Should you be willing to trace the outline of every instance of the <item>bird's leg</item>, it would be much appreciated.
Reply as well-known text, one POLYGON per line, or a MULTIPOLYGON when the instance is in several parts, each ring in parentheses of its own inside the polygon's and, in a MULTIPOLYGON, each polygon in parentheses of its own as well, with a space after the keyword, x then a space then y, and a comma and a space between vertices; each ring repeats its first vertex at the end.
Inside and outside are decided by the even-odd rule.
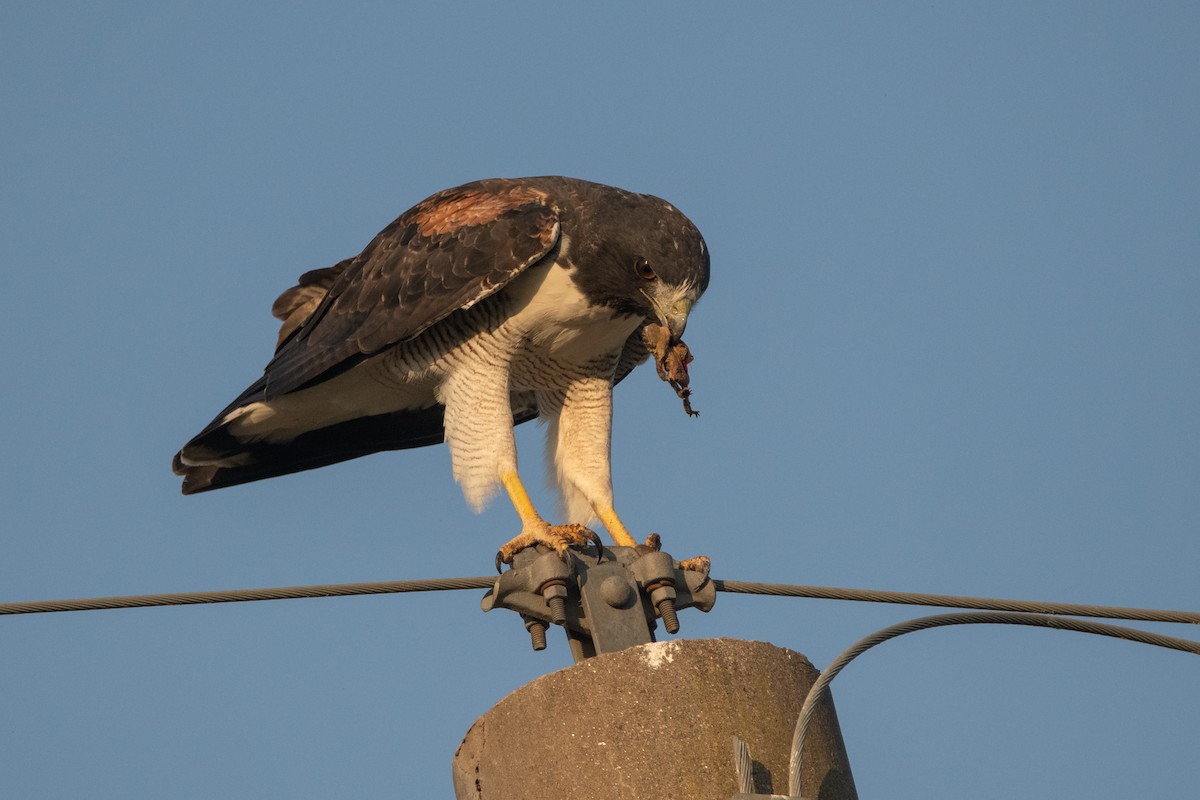
POLYGON ((496 563, 498 572, 502 563, 511 563, 514 555, 522 550, 537 544, 544 544, 553 548, 562 558, 569 547, 583 547, 591 542, 601 549, 601 543, 597 534, 581 524, 552 525, 546 522, 536 510, 516 471, 512 470, 502 474, 501 480, 522 522, 522 530, 520 534, 501 547, 496 556, 496 563))
MULTIPOLYGON (((589 509, 602 523, 617 546, 643 550, 647 547, 657 550, 658 536, 654 535, 641 548, 614 509, 610 462, 611 444, 611 380, 604 376, 577 379, 559 394, 545 392, 538 395, 538 404, 549 423, 547 430, 548 445, 557 469, 557 477, 572 518, 583 518, 589 509)), ((705 557, 683 561, 684 568, 707 573, 705 557)), ((522 507, 510 487, 509 491, 518 510, 522 507)))
POLYGON ((599 507, 595 509, 598 517, 604 525, 617 546, 636 547, 637 543, 618 516, 612 507, 599 507))
MULTIPOLYGON (((611 507, 606 509, 596 508, 597 515, 602 521, 617 545, 633 547, 640 553, 661 551, 661 535, 652 532, 643 544, 639 545, 626 528, 613 509, 611 507)), ((707 576, 711 567, 711 560, 706 556, 697 556, 679 562, 679 567, 685 570, 697 572, 707 576)))

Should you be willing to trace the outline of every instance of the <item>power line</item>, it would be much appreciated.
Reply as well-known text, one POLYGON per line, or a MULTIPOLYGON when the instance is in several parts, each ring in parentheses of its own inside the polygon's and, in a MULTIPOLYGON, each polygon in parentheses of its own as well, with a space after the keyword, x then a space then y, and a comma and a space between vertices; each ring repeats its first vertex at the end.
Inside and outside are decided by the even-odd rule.
POLYGON ((143 595, 6 603, 0 604, 0 615, 113 609, 142 607, 310 598, 431 591, 492 588, 495 578, 476 577, 385 582, 303 586, 239 590, 143 595))
POLYGON ((1200 624, 1200 612, 1146 609, 1082 604, 1004 599, 904 592, 720 580, 713 580, 718 591, 736 593, 898 604, 1056 615, 1080 616, 1158 622, 1200 624))
MULTIPOLYGON (((253 601, 492 588, 495 577, 474 577, 233 590, 0 603, 0 615, 22 614, 253 601)), ((733 593, 975 609, 980 610, 1093 617, 1158 622, 1200 624, 1200 612, 1179 611, 932 594, 738 581, 714 579, 714 587, 719 591, 733 593)))
POLYGON ((789 796, 799 797, 800 771, 807 732, 818 703, 826 693, 832 680, 855 658, 876 645, 905 634, 936 627, 967 624, 1009 624, 1041 627, 1107 636, 1196 654, 1200 654, 1200 642, 1191 641, 1130 628, 1085 620, 1011 612, 978 612, 937 615, 911 620, 887 627, 862 639, 843 652, 823 670, 808 692, 794 731, 789 768, 789 796))

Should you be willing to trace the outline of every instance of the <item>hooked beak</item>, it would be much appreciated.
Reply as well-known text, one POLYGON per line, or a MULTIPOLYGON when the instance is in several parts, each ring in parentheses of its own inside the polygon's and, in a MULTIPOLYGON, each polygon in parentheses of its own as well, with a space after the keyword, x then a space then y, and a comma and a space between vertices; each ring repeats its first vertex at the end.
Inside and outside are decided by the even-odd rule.
POLYGON ((673 340, 679 340, 682 336, 686 327, 688 317, 696 299, 677 290, 669 290, 652 293, 645 293, 651 304, 660 323, 668 329, 673 340))

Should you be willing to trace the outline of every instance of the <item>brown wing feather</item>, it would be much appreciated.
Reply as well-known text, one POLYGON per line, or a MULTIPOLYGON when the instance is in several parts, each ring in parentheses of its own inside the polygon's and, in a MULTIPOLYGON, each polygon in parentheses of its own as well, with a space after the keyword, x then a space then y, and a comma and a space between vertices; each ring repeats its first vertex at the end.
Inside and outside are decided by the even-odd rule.
POLYGON ((282 321, 276 345, 276 352, 292 332, 296 330, 307 320, 320 304, 343 271, 352 263, 354 259, 346 259, 332 266, 309 271, 301 275, 296 286, 289 288, 276 299, 272 307, 272 315, 282 321))
POLYGON ((520 181, 497 179, 482 181, 438 193, 402 214, 373 240, 364 251, 341 270, 323 298, 289 338, 285 337, 265 372, 267 400, 314 381, 330 370, 342 369, 397 342, 412 338, 457 310, 467 308, 498 290, 553 249, 559 237, 558 213, 544 193, 520 181))

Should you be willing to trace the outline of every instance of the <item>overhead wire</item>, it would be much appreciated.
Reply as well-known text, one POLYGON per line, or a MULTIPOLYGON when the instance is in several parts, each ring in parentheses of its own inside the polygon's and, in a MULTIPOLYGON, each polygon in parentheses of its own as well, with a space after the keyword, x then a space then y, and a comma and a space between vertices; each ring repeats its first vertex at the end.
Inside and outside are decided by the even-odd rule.
POLYGON ((1085 604, 1004 599, 980 597, 814 586, 720 580, 713 580, 717 590, 734 593, 897 604, 998 611, 1005 611, 1175 623, 1200 624, 1200 612, 1147 609, 1085 604))
MULTIPOLYGON (((491 588, 495 582, 495 577, 476 577, 394 581, 176 593, 0 603, 0 615, 5 615, 254 601, 491 588)), ((843 588, 713 579, 714 588, 718 591, 733 593, 972 609, 1191 624, 1200 624, 1200 612, 1149 609, 1096 605, 843 588)))
POLYGON ((414 592, 491 588, 495 582, 494 578, 476 577, 345 584, 299 586, 256 589, 121 596, 7 603, 0 603, 0 615, 115 609, 143 607, 256 601, 414 592))
POLYGON ((1079 619, 1014 612, 986 612, 964 612, 930 616, 899 623, 880 630, 860 640, 844 651, 823 670, 808 691, 794 730, 789 763, 789 797, 799 797, 804 746, 810 724, 820 701, 826 694, 833 679, 854 659, 876 645, 905 634, 937 627, 968 624, 1003 624, 1033 626, 1113 637, 1200 655, 1200 642, 1177 638, 1126 627, 1079 619))

